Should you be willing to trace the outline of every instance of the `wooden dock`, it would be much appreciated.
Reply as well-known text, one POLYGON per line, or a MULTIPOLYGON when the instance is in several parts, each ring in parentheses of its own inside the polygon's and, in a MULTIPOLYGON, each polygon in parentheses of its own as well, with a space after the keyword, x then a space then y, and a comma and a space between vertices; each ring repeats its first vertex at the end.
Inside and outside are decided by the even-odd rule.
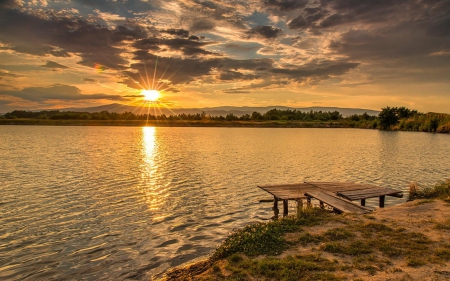
POLYGON ((329 205, 335 210, 339 212, 368 213, 369 209, 365 208, 365 200, 369 198, 379 197, 379 207, 384 208, 385 196, 391 196, 400 198, 403 197, 402 191, 389 188, 385 188, 377 186, 365 184, 353 183, 325 182, 302 182, 304 183, 257 186, 274 196, 274 207, 275 217, 278 217, 278 201, 283 201, 283 216, 288 215, 288 200, 294 200, 301 203, 304 198, 309 204, 312 197, 319 200, 321 208, 325 204, 329 205), (353 200, 360 200, 361 206, 354 204, 353 200))

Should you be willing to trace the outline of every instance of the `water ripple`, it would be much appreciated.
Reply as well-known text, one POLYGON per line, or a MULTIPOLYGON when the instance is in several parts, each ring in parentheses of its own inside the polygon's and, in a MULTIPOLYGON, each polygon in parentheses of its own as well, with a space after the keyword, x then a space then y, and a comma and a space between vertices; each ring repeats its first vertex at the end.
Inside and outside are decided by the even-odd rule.
MULTIPOLYGON (((444 151, 450 151, 450 136, 420 133, 335 129, 189 128, 73 127, 1 126, 0 161, 0 279, 15 280, 68 280, 121 280, 130 279, 147 280, 171 267, 209 255, 231 231, 252 221, 266 220, 272 216, 270 204, 258 204, 259 199, 271 197, 255 185, 311 181, 348 181, 369 183, 406 190, 412 180, 426 186, 450 176, 450 162, 444 151)), ((387 205, 400 204, 405 199, 389 198, 387 205)), ((376 200, 368 200, 367 205, 376 206, 376 200)))

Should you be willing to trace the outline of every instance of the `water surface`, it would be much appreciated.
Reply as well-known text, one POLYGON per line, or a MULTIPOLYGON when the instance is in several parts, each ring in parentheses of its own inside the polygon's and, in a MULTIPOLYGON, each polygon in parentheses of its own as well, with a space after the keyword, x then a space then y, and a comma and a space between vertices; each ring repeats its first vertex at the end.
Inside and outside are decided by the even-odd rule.
MULTIPOLYGON (((407 190, 409 183, 415 181, 422 185, 431 185, 450 176, 450 135, 349 129, 224 128, 77 127, 26 126, 0 126, 0 279, 15 280, 126 280, 147 280, 171 267, 209 255, 232 230, 253 221, 265 220, 272 216, 271 205, 257 202, 270 197, 255 186, 263 184, 290 183, 306 181, 345 181, 366 183, 407 190)), ((386 206, 398 204, 406 200, 387 197, 386 206)), ((367 206, 377 206, 377 199, 367 200, 367 206)))

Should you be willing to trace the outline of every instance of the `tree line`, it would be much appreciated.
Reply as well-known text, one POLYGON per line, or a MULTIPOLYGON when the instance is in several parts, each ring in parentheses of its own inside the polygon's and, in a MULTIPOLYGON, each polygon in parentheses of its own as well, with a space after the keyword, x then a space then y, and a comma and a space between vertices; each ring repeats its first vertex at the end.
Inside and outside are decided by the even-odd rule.
POLYGON ((185 113, 166 116, 165 114, 158 115, 148 114, 136 114, 132 112, 128 112, 120 113, 104 111, 91 113, 87 112, 61 111, 56 110, 34 111, 15 110, 4 115, 3 118, 10 119, 24 118, 31 119, 69 120, 175 120, 198 121, 205 121, 209 120, 216 121, 272 121, 278 120, 291 121, 335 121, 344 119, 338 111, 313 111, 305 112, 287 109, 287 110, 272 109, 265 113, 254 112, 251 114, 245 114, 240 116, 230 113, 225 116, 212 116, 205 113, 205 112, 193 114, 185 114, 185 113))
POLYGON ((355 114, 345 117, 338 111, 302 111, 294 109, 272 109, 264 113, 255 112, 238 116, 232 113, 225 115, 212 116, 205 113, 185 114, 185 113, 166 116, 165 114, 156 115, 150 114, 136 114, 132 112, 117 113, 105 111, 92 113, 88 112, 61 111, 57 110, 33 111, 15 110, 4 115, 0 115, 0 119, 31 119, 64 120, 131 120, 168 121, 196 121, 201 122, 216 121, 220 122, 233 121, 260 122, 274 121, 283 123, 286 122, 327 122, 335 124, 339 123, 345 126, 357 128, 388 130, 416 131, 446 133, 450 133, 450 114, 438 113, 423 113, 403 107, 387 107, 382 109, 378 116, 370 115, 366 113, 360 114, 355 114))

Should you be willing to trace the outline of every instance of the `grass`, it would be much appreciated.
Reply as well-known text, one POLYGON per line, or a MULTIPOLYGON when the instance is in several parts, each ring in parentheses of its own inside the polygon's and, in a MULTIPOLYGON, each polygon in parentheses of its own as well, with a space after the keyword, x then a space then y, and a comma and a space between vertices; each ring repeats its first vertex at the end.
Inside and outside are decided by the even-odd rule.
POLYGON ((238 263, 230 263, 227 267, 227 271, 245 273, 256 277, 257 279, 262 278, 262 280, 283 280, 287 281, 304 280, 345 280, 332 273, 338 269, 337 263, 321 257, 320 255, 296 255, 294 256, 288 256, 281 259, 279 258, 271 257, 260 259, 246 259, 242 260, 238 263), (241 271, 243 267, 246 271, 241 271))
POLYGON ((449 219, 445 220, 446 221, 436 223, 435 228, 441 230, 450 230, 450 219, 449 219))
POLYGON ((248 225, 241 229, 237 230, 227 237, 225 241, 219 246, 213 254, 213 259, 225 258, 235 253, 242 253, 248 256, 268 255, 270 256, 277 255, 289 248, 290 244, 285 238, 283 234, 296 231, 300 231, 302 226, 311 226, 320 223, 329 213, 323 210, 310 208, 300 212, 298 216, 294 217, 290 217, 265 223, 258 222, 248 225))
POLYGON ((450 179, 447 180, 439 183, 438 182, 435 186, 422 188, 418 187, 416 183, 412 183, 410 186, 409 200, 420 199, 433 199, 437 198, 450 202, 450 179))

